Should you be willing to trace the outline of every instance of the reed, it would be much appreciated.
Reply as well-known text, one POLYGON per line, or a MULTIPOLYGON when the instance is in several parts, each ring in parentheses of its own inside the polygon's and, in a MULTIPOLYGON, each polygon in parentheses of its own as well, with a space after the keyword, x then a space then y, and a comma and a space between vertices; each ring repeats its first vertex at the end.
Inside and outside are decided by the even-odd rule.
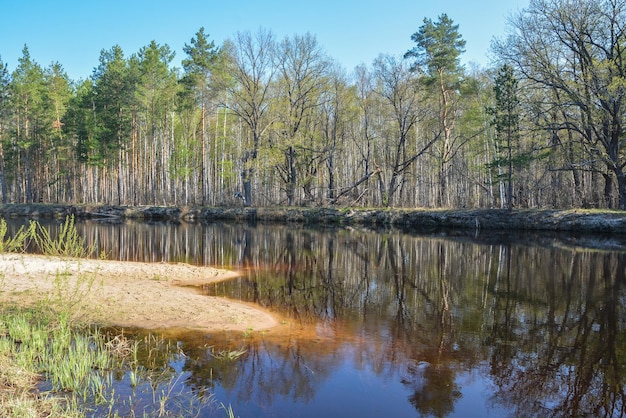
POLYGON ((229 418, 234 418, 235 416, 234 412, 232 408, 232 405, 229 404, 227 408, 223 403, 220 403, 221 408, 225 411, 228 417, 229 418))

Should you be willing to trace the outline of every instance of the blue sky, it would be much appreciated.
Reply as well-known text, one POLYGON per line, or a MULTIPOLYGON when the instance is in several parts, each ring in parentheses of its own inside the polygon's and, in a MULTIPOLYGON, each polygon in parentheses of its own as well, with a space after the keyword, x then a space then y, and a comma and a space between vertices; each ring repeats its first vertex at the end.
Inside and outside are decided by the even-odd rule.
POLYGON ((23 44, 27 44, 32 58, 45 68, 54 61, 60 62, 70 77, 75 80, 88 78, 97 65, 101 50, 120 45, 127 57, 137 52, 153 40, 162 45, 167 44, 177 53, 172 65, 179 66, 184 56, 182 46, 189 42, 201 26, 218 46, 238 31, 255 31, 261 27, 272 30, 278 39, 295 34, 312 33, 330 56, 350 71, 358 64, 370 65, 380 53, 400 55, 415 45, 409 38, 422 24, 425 17, 435 21, 444 12, 459 26, 459 30, 466 42, 466 52, 461 59, 465 63, 474 62, 482 66, 489 66, 487 55, 492 38, 504 36, 507 16, 528 6, 528 0, 488 0, 476 2, 465 0, 285 0, 263 1, 244 0, 236 1, 220 0, 175 1, 149 0, 0 0, 0 56, 13 72, 22 53, 23 44))

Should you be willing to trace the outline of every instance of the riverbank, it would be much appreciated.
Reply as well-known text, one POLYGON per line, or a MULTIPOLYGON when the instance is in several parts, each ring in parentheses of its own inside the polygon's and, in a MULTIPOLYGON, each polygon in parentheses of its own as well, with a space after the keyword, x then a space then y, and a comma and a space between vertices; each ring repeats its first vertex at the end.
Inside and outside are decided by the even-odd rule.
POLYGON ((75 259, 23 254, 0 254, 0 302, 5 306, 36 306, 41 304, 53 308, 58 305, 59 310, 70 309, 74 321, 108 326, 135 327, 147 329, 181 328, 208 331, 229 331, 262 330, 274 327, 279 323, 269 312, 248 304, 222 298, 208 296, 202 293, 201 285, 236 277, 237 273, 210 267, 191 266, 187 264, 123 262, 87 259, 75 259))
POLYGON ((222 221, 261 223, 299 223, 308 225, 382 227, 394 227, 406 230, 422 231, 441 228, 450 229, 581 232, 598 233, 626 234, 626 211, 576 209, 564 210, 535 209, 375 209, 322 207, 318 208, 272 207, 255 208, 237 207, 185 207, 86 205, 10 204, 0 205, 0 217, 52 218, 63 219, 70 214, 80 219, 98 219, 112 221, 132 220, 199 223, 222 221))

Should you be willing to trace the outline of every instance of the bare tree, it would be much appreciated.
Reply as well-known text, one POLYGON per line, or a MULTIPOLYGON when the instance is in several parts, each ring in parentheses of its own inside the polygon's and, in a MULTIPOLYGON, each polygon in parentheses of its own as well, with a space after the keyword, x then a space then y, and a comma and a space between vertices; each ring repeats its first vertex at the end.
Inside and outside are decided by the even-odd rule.
POLYGON ((379 93, 387 104, 389 117, 393 123, 391 132, 385 136, 384 142, 377 147, 377 162, 380 169, 377 174, 379 181, 379 190, 381 197, 381 201, 384 206, 394 206, 396 194, 405 181, 408 170, 416 161, 439 138, 435 136, 422 147, 410 147, 410 141, 416 142, 414 128, 418 122, 418 113, 420 101, 419 84, 417 78, 410 70, 406 62, 390 56, 380 56, 374 64, 377 77, 380 81, 379 93))
POLYGON ((242 183, 244 205, 249 206, 253 204, 252 181, 254 173, 254 162, 257 158, 263 135, 272 122, 266 116, 273 98, 270 93, 271 84, 276 70, 273 65, 273 56, 275 47, 272 32, 260 29, 254 36, 249 32, 238 32, 234 40, 226 42, 223 48, 226 72, 230 80, 221 80, 228 94, 224 105, 240 117, 250 130, 252 141, 242 153, 241 159, 242 167, 240 172, 242 183))
MULTIPOLYGON (((278 166, 283 181, 289 205, 293 205, 295 201, 296 188, 298 184, 298 164, 303 165, 306 174, 315 174, 316 165, 319 160, 320 151, 318 146, 307 133, 306 123, 311 121, 312 113, 320 104, 321 94, 325 91, 330 63, 314 36, 308 33, 304 35, 296 35, 291 38, 285 38, 280 44, 277 56, 281 77, 279 81, 281 98, 284 102, 278 114, 281 124, 281 135, 283 140, 282 151, 284 155, 284 162, 278 166)), ((310 181, 302 183, 310 199, 310 181)))

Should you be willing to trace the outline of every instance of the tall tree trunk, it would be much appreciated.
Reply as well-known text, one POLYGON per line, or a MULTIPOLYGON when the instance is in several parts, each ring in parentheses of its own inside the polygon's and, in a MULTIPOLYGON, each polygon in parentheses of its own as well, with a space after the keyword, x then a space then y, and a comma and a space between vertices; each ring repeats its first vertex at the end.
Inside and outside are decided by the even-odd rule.
POLYGON ((619 196, 618 197, 618 204, 620 210, 626 210, 626 174, 620 167, 616 172, 617 183, 619 196))
POLYGON ((452 134, 454 123, 454 115, 450 108, 451 106, 449 94, 444 81, 444 74, 442 69, 438 70, 439 74, 441 107, 440 112, 440 121, 443 132, 443 141, 439 175, 440 179, 439 184, 440 188, 439 199, 439 206, 449 206, 450 203, 449 198, 449 167, 452 142, 452 134))
POLYGON ((6 180, 5 171, 4 152, 3 145, 1 140, 2 136, 2 124, 0 120, 0 193, 2 193, 2 198, 1 200, 3 204, 6 204, 8 200, 6 180))
POLYGON ((32 181, 31 168, 30 153, 28 149, 25 152, 25 176, 26 184, 25 188, 26 194, 25 192, 26 203, 33 203, 33 194, 32 181))
POLYGON ((606 208, 613 208, 613 201, 612 197, 613 187, 613 181, 612 172, 602 174, 605 182, 604 187, 604 203, 606 208))
POLYGON ((328 186, 327 197, 329 201, 334 200, 335 196, 335 189, 336 187, 335 182, 334 151, 334 145, 332 150, 327 162, 328 176, 329 176, 328 181, 328 186))
POLYGON ((252 189, 251 185, 253 169, 251 167, 247 167, 242 170, 241 175, 242 179, 243 195, 243 203, 245 207, 251 206, 252 198, 252 189))
POLYGON ((385 185, 384 177, 382 171, 379 171, 377 174, 379 189, 380 200, 379 204, 386 207, 389 206, 389 193, 386 188, 386 183, 385 185))
POLYGON ((254 129, 252 133, 253 137, 253 148, 244 152, 244 156, 242 158, 243 168, 241 173, 243 192, 243 200, 244 206, 251 206, 253 202, 252 189, 252 180, 254 173, 254 168, 253 164, 258 155, 258 148, 260 140, 260 135, 254 129))
POLYGON ((72 184, 72 175, 70 174, 70 170, 68 166, 68 170, 66 173, 66 190, 68 202, 73 203, 74 203, 74 192, 72 184))
POLYGON ((117 190, 117 197, 118 205, 122 205, 122 192, 123 172, 122 157, 123 159, 121 144, 118 144, 118 157, 117 190))
POLYGON ((206 114, 206 110, 204 94, 204 88, 201 97, 201 151, 200 166, 201 164, 200 173, 201 201, 201 206, 205 206, 207 197, 206 188, 206 174, 205 170, 206 164, 206 129, 205 124, 206 114))
POLYGON ((288 148, 286 155, 288 172, 287 177, 288 179, 286 192, 289 206, 293 206, 295 202, 296 182, 297 178, 296 163, 295 159, 296 155, 294 147, 291 144, 288 148))
POLYGON ((568 157, 570 162, 569 164, 572 172, 572 176, 574 185, 574 205, 580 205, 584 208, 590 207, 588 203, 584 193, 583 188, 580 170, 577 169, 574 164, 575 159, 573 141, 572 134, 571 130, 568 130, 568 157))

